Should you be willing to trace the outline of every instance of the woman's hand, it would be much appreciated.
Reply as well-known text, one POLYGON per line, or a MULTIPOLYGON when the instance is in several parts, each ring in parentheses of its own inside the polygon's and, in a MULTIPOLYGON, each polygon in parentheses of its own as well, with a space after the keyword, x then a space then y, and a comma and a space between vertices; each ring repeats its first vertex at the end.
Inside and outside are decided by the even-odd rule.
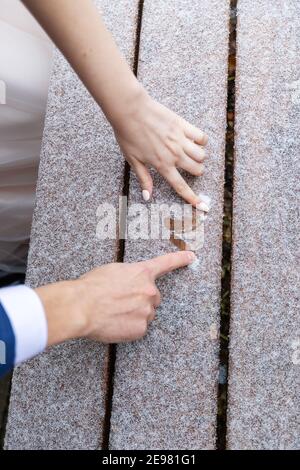
POLYGON ((138 99, 134 100, 134 109, 127 114, 114 128, 117 140, 126 159, 139 179, 144 199, 149 200, 152 194, 153 182, 147 166, 151 166, 157 170, 183 199, 195 206, 202 202, 189 186, 179 172, 179 168, 195 176, 203 175, 204 167, 205 151, 203 147, 207 144, 208 138, 203 132, 151 98, 144 91, 138 99))

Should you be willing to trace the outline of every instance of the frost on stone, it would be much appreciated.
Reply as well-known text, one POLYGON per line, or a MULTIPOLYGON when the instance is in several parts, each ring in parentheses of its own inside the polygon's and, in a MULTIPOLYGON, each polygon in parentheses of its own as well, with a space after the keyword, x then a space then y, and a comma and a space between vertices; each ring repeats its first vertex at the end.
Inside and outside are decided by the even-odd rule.
POLYGON ((211 206, 211 199, 208 195, 201 193, 198 194, 198 195, 202 202, 204 202, 209 208, 210 210, 211 206))
POLYGON ((200 264, 200 261, 198 257, 194 262, 189 265, 188 266, 189 269, 193 271, 197 271, 198 268, 200 264))
POLYGON ((291 97, 292 103, 296 105, 300 105, 300 79, 298 80, 296 80, 286 85, 287 90, 291 91, 291 97))
POLYGON ((210 329, 210 333, 209 331, 210 337, 210 339, 214 341, 218 339, 219 335, 219 332, 218 327, 216 323, 212 323, 214 324, 211 324, 210 329))

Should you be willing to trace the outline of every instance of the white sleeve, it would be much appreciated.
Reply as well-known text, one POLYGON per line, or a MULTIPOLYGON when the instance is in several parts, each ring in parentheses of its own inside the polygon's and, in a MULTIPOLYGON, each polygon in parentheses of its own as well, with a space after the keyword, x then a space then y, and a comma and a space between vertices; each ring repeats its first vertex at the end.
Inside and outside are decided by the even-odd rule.
POLYGON ((36 355, 44 350, 47 344, 47 339, 48 335, 47 328, 47 322, 43 306, 41 300, 34 290, 24 285, 19 285, 0 289, 0 301, 10 321, 15 337, 16 350, 15 359, 15 365, 25 361, 36 355))

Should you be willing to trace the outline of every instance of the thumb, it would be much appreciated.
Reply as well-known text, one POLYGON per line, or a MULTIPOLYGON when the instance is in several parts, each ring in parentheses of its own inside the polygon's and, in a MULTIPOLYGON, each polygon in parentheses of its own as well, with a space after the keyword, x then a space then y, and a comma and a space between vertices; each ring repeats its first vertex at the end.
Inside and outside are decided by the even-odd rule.
POLYGON ((149 171, 144 164, 135 159, 131 159, 131 165, 139 181, 142 191, 143 198, 146 202, 147 201, 151 198, 153 189, 153 181, 149 171))
POLYGON ((157 278, 177 269, 188 265, 192 263, 196 258, 194 253, 190 251, 181 251, 177 252, 171 253, 164 255, 146 261, 140 262, 148 267, 155 278, 157 278))

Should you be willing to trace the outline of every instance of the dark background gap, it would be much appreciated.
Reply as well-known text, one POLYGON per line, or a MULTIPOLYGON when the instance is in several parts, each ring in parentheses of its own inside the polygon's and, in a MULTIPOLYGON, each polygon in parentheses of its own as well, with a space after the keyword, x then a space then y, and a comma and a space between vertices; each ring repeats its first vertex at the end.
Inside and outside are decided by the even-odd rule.
POLYGON ((226 450, 227 414, 228 380, 229 335, 230 321, 230 305, 231 271, 232 235, 233 183, 234 149, 235 98, 236 68, 236 46, 237 6, 238 0, 230 0, 230 26, 229 45, 228 68, 228 86, 227 109, 227 123, 226 140, 225 163, 224 204, 223 233, 222 256, 221 306, 220 317, 220 346, 219 359, 220 363, 219 368, 218 402, 217 423, 217 434, 216 449, 221 450, 226 450))
MULTIPOLYGON (((113 344, 109 346, 108 372, 107 373, 107 385, 106 406, 103 430, 102 443, 102 450, 109 450, 109 444, 111 420, 112 407, 114 384, 114 380, 116 356, 116 345, 113 344)), ((140 41, 142 24, 142 20, 144 4, 144 0, 139 0, 136 32, 135 41, 135 45, 133 65, 133 72, 137 77, 138 71, 138 66, 140 46, 140 41)), ((130 181, 130 165, 125 161, 124 168, 124 174, 122 196, 129 197, 130 181)), ((116 259, 117 262, 124 262, 125 246, 125 239, 119 239, 117 248, 116 259)), ((122 216, 120 220, 124 220, 122 216)))

